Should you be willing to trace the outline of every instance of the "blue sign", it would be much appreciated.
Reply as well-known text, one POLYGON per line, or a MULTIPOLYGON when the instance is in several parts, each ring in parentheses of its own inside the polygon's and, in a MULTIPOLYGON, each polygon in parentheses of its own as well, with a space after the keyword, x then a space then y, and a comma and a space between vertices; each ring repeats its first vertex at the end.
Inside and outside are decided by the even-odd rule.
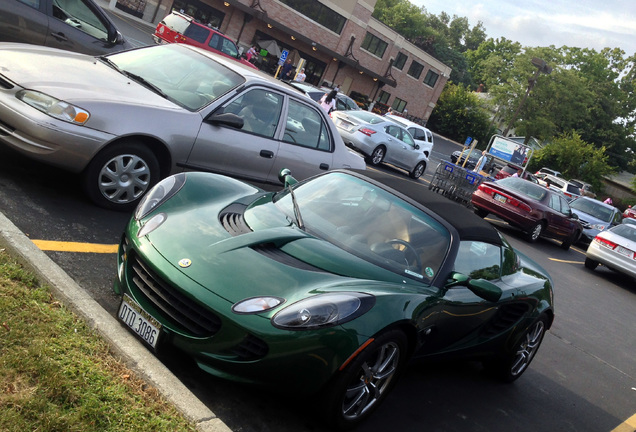
POLYGON ((471 145, 471 144, 473 140, 473 138, 471 137, 467 137, 466 141, 465 141, 464 145, 467 146, 471 145))
POLYGON ((285 62, 288 56, 289 52, 285 49, 283 49, 280 57, 278 63, 279 66, 282 66, 285 62))

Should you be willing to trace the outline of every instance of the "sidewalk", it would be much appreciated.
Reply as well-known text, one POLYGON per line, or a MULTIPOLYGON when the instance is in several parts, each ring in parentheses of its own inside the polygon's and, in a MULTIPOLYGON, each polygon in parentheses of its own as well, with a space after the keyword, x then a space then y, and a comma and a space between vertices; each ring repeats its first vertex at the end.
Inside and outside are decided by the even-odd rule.
POLYGON ((6 217, 0 212, 0 246, 5 248, 43 282, 51 286, 54 296, 81 317, 109 343, 113 352, 126 362, 127 366, 152 385, 187 418, 195 424, 199 432, 232 432, 229 428, 182 383, 164 365, 112 316, 97 303, 94 299, 43 252, 6 217))

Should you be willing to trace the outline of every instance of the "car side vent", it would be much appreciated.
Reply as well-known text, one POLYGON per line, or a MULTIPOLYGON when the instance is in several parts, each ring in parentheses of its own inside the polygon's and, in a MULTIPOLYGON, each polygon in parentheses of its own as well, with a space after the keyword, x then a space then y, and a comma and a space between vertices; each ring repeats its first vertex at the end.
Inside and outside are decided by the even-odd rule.
POLYGON ((198 337, 212 336, 218 332, 221 326, 221 320, 217 315, 192 300, 164 281, 134 254, 129 259, 133 274, 132 278, 135 285, 153 306, 171 321, 183 329, 198 337))
POLYGON ((513 303, 511 304, 502 305, 498 310, 496 314, 487 326, 482 331, 484 337, 492 337, 503 332, 511 327, 518 322, 521 317, 529 311, 530 305, 523 303, 513 303))
POLYGON ((5 79, 1 77, 0 78, 0 87, 4 89, 11 89, 15 86, 5 79))
POLYGON ((248 233, 252 231, 246 223, 244 219, 244 212, 247 206, 238 203, 234 203, 221 211, 219 215, 219 220, 222 225, 232 236, 236 236, 248 233))
POLYGON ((303 270, 318 272, 325 272, 325 271, 298 259, 282 251, 275 245, 271 243, 256 245, 251 247, 253 250, 273 260, 286 265, 303 270))

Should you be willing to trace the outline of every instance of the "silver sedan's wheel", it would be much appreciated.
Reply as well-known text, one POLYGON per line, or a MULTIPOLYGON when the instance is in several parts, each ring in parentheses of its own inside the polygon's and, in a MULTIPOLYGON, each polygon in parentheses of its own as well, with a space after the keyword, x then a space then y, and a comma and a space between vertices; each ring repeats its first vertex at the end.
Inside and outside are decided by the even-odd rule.
POLYGON ((410 175, 411 178, 418 179, 424 173, 426 166, 427 165, 423 162, 419 162, 414 168, 411 172, 410 175))
POLYGON ((368 160, 372 165, 376 165, 380 164, 383 160, 385 156, 385 148, 382 146, 377 146, 373 151, 371 155, 368 160))
POLYGON ((325 399, 328 419, 331 426, 340 429, 347 429, 353 427, 368 417, 386 396, 395 383, 399 374, 402 370, 406 360, 407 346, 406 336, 400 331, 394 330, 379 336, 353 360, 341 374, 334 380, 329 388, 325 399))
POLYGON ((159 180, 159 164, 155 155, 146 147, 135 142, 117 144, 97 155, 89 165, 84 174, 84 185, 87 193, 93 202, 103 207, 116 210, 129 210, 134 208, 143 195, 159 180))

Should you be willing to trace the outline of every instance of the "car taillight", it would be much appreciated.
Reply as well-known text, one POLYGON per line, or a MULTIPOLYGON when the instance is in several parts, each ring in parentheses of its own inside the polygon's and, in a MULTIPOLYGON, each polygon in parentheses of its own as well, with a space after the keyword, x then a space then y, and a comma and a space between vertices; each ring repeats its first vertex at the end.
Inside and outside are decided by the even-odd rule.
POLYGON ((606 239, 598 236, 593 240, 596 241, 601 246, 608 248, 612 250, 616 248, 617 244, 606 239))
POLYGON ((517 207, 522 210, 529 212, 533 211, 532 210, 530 206, 523 202, 511 197, 508 197, 508 204, 517 207))
POLYGON ((478 186, 478 189, 484 193, 491 195, 496 191, 492 188, 484 184, 482 184, 478 186))
POLYGON ((358 130, 358 131, 368 136, 371 136, 377 132, 373 130, 368 128, 363 127, 359 129, 358 130))

